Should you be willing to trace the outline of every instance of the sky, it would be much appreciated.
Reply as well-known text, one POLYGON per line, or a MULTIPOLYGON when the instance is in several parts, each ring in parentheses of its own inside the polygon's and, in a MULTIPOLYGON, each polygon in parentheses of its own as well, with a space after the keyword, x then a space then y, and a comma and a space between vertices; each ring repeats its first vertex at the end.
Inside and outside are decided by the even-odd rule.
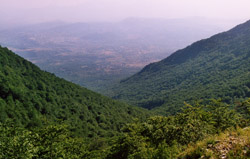
POLYGON ((81 22, 113 21, 119 21, 126 18, 131 17, 156 18, 162 18, 167 19, 174 18, 201 17, 223 19, 239 19, 246 20, 250 19, 250 0, 0 0, 0 21, 6 24, 37 23, 41 22, 54 21, 81 22))

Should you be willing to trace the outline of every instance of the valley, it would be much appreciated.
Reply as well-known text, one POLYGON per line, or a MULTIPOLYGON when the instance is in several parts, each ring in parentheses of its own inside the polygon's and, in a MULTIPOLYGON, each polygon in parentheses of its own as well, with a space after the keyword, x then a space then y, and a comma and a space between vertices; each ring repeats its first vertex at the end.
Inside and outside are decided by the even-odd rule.
POLYGON ((37 65, 44 70, 54 73, 58 76, 98 92, 108 95, 107 90, 115 83, 136 73, 146 65, 150 63, 158 61, 168 56, 176 50, 184 47, 199 39, 206 38, 212 35, 228 28, 232 23, 225 21, 220 22, 225 25, 217 24, 212 24, 207 20, 194 18, 186 19, 172 19, 168 20, 160 19, 151 19, 129 18, 120 22, 112 23, 73 23, 55 22, 31 25, 15 28, 7 29, 0 31, 1 36, 0 41, 1 45, 9 47, 10 49, 37 65))
MULTIPOLYGON (((191 44, 184 49, 178 50, 176 40, 172 48, 158 41, 161 47, 153 42, 153 38, 149 38, 143 34, 136 36, 120 37, 112 31, 109 32, 98 24, 99 33, 87 35, 95 28, 86 24, 64 24, 58 23, 39 25, 33 30, 25 27, 16 31, 2 31, 1 43, 10 46, 10 48, 0 46, 0 159, 22 158, 28 159, 41 158, 110 159, 146 159, 157 158, 161 159, 198 158, 249 158, 250 150, 249 146, 250 100, 250 46, 250 20, 229 30, 191 44), (166 57, 165 46, 177 51, 166 57), (79 30, 74 32, 78 26, 80 30, 88 28, 84 35, 79 35, 79 30), (88 89, 97 90, 113 98, 105 96, 88 89), (19 53, 16 55, 11 49, 19 53), (153 62, 147 65, 148 61, 153 62)), ((161 39, 171 44, 171 40, 161 39)), ((113 29, 109 24, 105 24, 113 29)), ((185 39, 180 44, 184 44, 185 39)))

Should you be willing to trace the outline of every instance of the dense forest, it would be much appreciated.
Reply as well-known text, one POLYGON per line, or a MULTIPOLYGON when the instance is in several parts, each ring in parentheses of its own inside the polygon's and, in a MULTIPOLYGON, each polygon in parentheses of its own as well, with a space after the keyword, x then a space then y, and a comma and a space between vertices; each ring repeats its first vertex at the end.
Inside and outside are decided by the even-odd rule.
POLYGON ((8 159, 21 158, 31 159, 32 158, 72 158, 76 159, 80 158, 121 159, 150 159, 155 158, 162 159, 185 158, 189 159, 202 158, 250 158, 250 131, 249 127, 250 107, 250 98, 238 106, 243 114, 236 112, 235 110, 229 109, 227 105, 217 100, 211 100, 209 104, 203 105, 197 103, 193 106, 186 104, 183 109, 182 113, 177 113, 177 115, 165 117, 161 116, 153 116, 144 121, 136 121, 123 127, 122 131, 119 136, 110 140, 102 140, 87 142, 82 138, 72 136, 67 125, 63 124, 47 125, 40 127, 28 129, 14 125, 15 123, 8 121, 0 125, 0 158, 8 159))
POLYGON ((61 79, 50 73, 42 71, 36 66, 15 54, 6 48, 1 47, 0 50, 0 119, 1 123, 7 119, 11 119, 18 125, 27 128, 42 126, 44 122, 56 122, 61 121, 70 126, 70 129, 77 135, 91 138, 97 136, 114 136, 125 123, 133 121, 133 118, 144 119, 149 113, 145 110, 129 106, 123 103, 115 101, 74 84, 61 79))
POLYGON ((120 84, 113 88, 113 94, 110 94, 113 98, 125 101, 131 104, 154 110, 166 114, 174 114, 179 111, 182 106, 184 101, 192 103, 192 101, 199 100, 206 102, 206 99, 215 98, 222 98, 225 103, 232 104, 235 102, 241 101, 250 96, 250 44, 250 21, 249 21, 228 31, 211 37, 211 38, 199 41, 185 48, 174 53, 165 59, 159 62, 153 63, 147 66, 138 73, 127 79, 121 81, 120 84))
POLYGON ((182 159, 209 158, 250 158, 250 83, 249 79, 250 45, 250 21, 227 32, 216 35, 209 39, 200 41, 182 50, 178 51, 162 61, 146 66, 140 73, 122 81, 120 86, 116 86, 113 91, 120 89, 115 97, 134 104, 153 110, 153 111, 119 102, 57 77, 50 73, 41 70, 36 66, 6 48, 0 47, 0 159, 32 159, 36 158, 53 159, 70 158, 75 159, 86 158, 91 159, 95 158, 106 159, 168 159, 178 158, 182 159))

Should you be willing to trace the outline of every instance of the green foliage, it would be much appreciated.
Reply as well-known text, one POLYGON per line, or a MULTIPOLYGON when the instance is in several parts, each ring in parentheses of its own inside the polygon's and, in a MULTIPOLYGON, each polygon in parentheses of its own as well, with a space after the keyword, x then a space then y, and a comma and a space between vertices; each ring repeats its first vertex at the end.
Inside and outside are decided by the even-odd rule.
MULTIPOLYGON (((177 115, 167 117, 157 116, 149 118, 148 120, 142 123, 139 122, 131 124, 128 124, 126 128, 123 129, 124 133, 114 144, 110 150, 109 154, 107 158, 173 158, 177 158, 178 155, 186 145, 202 140, 208 136, 212 135, 225 130, 228 128, 236 127, 239 122, 238 114, 234 111, 229 109, 219 101, 213 100, 213 102, 209 105, 204 106, 197 104, 193 106, 187 104, 184 108, 182 113, 178 113, 177 115), (223 120, 219 118, 223 113, 223 120)), ((203 152, 197 149, 198 150, 189 157, 192 158, 197 158, 197 156, 201 156, 203 152)))
POLYGON ((29 130, 16 126, 12 123, 6 123, 0 125, 0 158, 9 159, 16 159, 20 158, 31 159, 36 158, 51 159, 66 158, 79 159, 89 157, 90 153, 87 148, 87 146, 82 139, 72 138, 66 126, 62 125, 51 125, 41 128, 33 130, 29 130))
POLYGON ((241 119, 240 115, 235 112, 235 110, 229 108, 229 106, 227 104, 223 103, 219 100, 212 100, 213 107, 209 106, 208 105, 208 109, 212 112, 212 116, 215 128, 219 128, 215 131, 223 131, 227 129, 228 127, 232 127, 236 128, 236 126, 240 123, 240 119, 241 119))
POLYGON ((60 120, 69 125, 69 129, 77 135, 91 138, 98 137, 110 137, 118 134, 121 128, 125 123, 130 122, 135 118, 144 119, 149 113, 145 110, 132 107, 120 102, 115 101, 74 84, 59 78, 54 75, 41 70, 36 66, 11 52, 6 48, 0 47, 0 122, 4 122, 8 119, 13 119, 16 124, 28 128, 38 127, 42 126, 42 118, 46 118, 49 122, 56 122, 60 120))
POLYGON ((214 36, 208 39, 199 41, 185 48, 174 53, 165 59, 159 62, 153 63, 147 66, 138 73, 127 79, 120 82, 121 83, 113 88, 113 94, 110 94, 113 98, 128 102, 128 103, 140 106, 145 108, 152 109, 161 114, 174 114, 180 111, 184 101, 191 103, 196 100, 201 100, 202 98, 205 104, 207 99, 216 98, 221 98, 225 102, 232 105, 237 101, 241 101, 250 96, 250 64, 250 49, 249 45, 250 41, 250 20, 244 24, 240 25, 229 31, 214 36))
POLYGON ((35 153, 38 151, 35 147, 34 145, 30 144, 30 140, 34 138, 34 133, 33 135, 30 131, 22 129, 23 128, 17 128, 12 125, 0 124, 0 158, 7 158, 11 159, 20 158, 33 158, 35 153))
MULTIPOLYGON (((62 123, 54 124, 43 124, 44 126, 38 128, 34 128, 29 130, 15 125, 14 122, 7 122, 0 125, 0 158, 72 158, 76 159, 81 158, 93 158, 136 159, 149 159, 154 158, 158 159, 169 158, 169 159, 178 158, 182 152, 189 145, 195 144, 200 141, 212 135, 214 135, 231 128, 236 128, 240 120, 240 116, 235 111, 230 109, 218 100, 213 100, 210 104, 205 106, 198 103, 193 106, 186 104, 182 112, 172 116, 167 117, 159 116, 150 117, 146 121, 142 122, 138 120, 133 123, 128 124, 122 129, 123 133, 118 137, 113 138, 112 141, 103 139, 92 139, 91 142, 82 138, 74 137, 70 130, 70 127, 62 123), (223 115, 223 121, 219 116, 223 115)), ((198 146, 189 153, 185 154, 186 158, 198 158, 204 155, 209 156, 209 153, 206 153, 203 148, 198 146)), ((213 139, 206 140, 205 145, 214 145, 218 142, 213 139)))
POLYGON ((249 98, 243 102, 238 104, 236 108, 238 112, 240 112, 245 118, 250 119, 250 98, 249 98))

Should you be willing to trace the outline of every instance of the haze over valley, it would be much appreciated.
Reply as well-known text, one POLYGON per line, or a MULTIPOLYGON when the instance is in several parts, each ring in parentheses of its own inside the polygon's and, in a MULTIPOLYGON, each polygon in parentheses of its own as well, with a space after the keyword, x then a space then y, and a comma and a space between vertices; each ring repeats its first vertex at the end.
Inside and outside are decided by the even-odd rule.
POLYGON ((250 0, 211 0, 207 1, 195 0, 125 0, 1 0, 0 19, 0 159, 34 159, 38 158, 49 159, 175 159, 213 159, 250 158, 250 15, 250 0))
POLYGON ((197 18, 175 19, 129 18, 119 22, 74 23, 59 22, 59 21, 17 27, 0 31, 0 42, 3 46, 7 46, 20 55, 47 71, 54 73, 58 76, 93 90, 105 93, 107 88, 123 79, 128 77, 139 71, 147 64, 158 61, 168 56, 175 51, 188 45, 195 41, 206 38, 212 35, 226 30, 233 26, 236 21, 222 20, 213 23, 209 19, 195 17, 197 18))

